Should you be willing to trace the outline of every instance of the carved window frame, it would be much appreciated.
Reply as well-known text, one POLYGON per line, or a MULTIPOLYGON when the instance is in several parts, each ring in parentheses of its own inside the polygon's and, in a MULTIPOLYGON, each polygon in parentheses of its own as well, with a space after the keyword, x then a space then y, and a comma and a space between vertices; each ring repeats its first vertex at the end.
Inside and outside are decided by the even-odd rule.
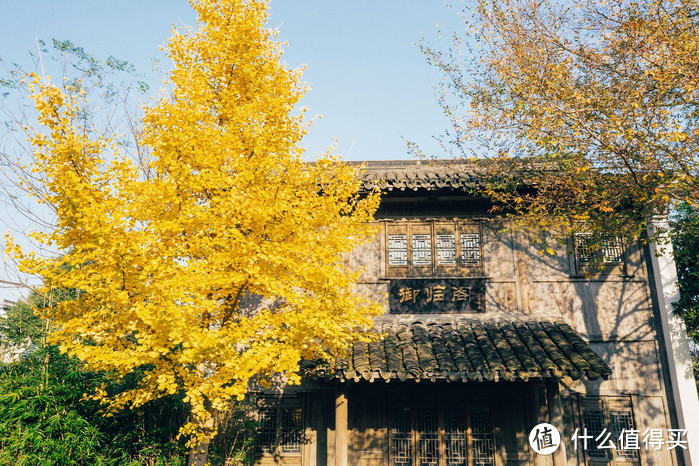
POLYGON ((257 458, 301 457, 303 452, 305 424, 302 396, 286 396, 262 396, 257 401, 257 408, 255 414, 255 419, 258 423, 258 435, 255 447, 255 453, 257 458))
POLYGON ((414 464, 459 465, 495 465, 496 448, 493 412, 488 403, 467 404, 448 397, 444 399, 415 397, 398 395, 392 401, 389 414, 389 466, 406 466, 414 464))
POLYGON ((599 241, 601 247, 597 250, 592 249, 590 245, 594 238, 592 233, 588 232, 577 232, 571 238, 572 249, 571 260, 571 267, 573 271, 573 275, 582 276, 594 275, 598 273, 627 275, 627 254, 628 246, 626 241, 622 238, 617 236, 609 235, 602 237, 599 241), (596 261, 601 253, 602 257, 601 262, 596 261))
MULTIPOLYGON (((588 448, 583 451, 589 465, 639 465, 641 448, 637 449, 622 449, 619 440, 621 430, 626 426, 621 426, 619 420, 623 417, 632 429, 636 429, 636 423, 631 399, 627 397, 609 397, 605 396, 600 398, 594 397, 587 397, 583 399, 581 413, 581 427, 579 434, 584 433, 583 428, 587 428, 587 435, 593 435, 592 442, 588 441, 588 448), (606 449, 596 449, 595 439, 600 433, 603 427, 611 434, 610 438, 614 443, 616 448, 606 449)), ((578 449, 582 448, 579 443, 578 449)))
POLYGON ((483 239, 481 222, 472 220, 436 220, 384 221, 385 243, 385 269, 387 278, 423 278, 477 276, 483 276, 483 239))

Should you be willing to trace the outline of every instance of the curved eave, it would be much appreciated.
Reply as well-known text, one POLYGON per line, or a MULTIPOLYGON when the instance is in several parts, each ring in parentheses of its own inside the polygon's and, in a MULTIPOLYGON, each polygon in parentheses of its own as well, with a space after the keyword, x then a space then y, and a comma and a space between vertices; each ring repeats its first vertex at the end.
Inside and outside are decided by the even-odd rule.
POLYGON ((342 381, 428 381, 467 382, 528 380, 547 378, 579 380, 584 377, 590 380, 607 379, 611 373, 610 368, 568 324, 560 322, 540 321, 482 321, 474 319, 452 322, 418 322, 386 323, 371 331, 377 336, 370 342, 357 342, 351 347, 347 357, 336 360, 333 369, 321 364, 310 371, 316 377, 338 379, 342 381))

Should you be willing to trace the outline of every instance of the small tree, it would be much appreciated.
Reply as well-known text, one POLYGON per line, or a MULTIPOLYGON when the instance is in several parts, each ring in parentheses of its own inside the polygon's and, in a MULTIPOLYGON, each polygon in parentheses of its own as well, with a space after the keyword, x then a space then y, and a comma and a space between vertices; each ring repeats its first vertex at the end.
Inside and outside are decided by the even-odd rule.
POLYGON ((699 9, 694 1, 672 0, 546 2, 537 0, 479 0, 474 10, 465 10, 466 32, 455 35, 452 49, 442 52, 425 44, 423 49, 431 63, 444 72, 445 82, 442 105, 454 124, 444 141, 446 147, 465 157, 490 157, 484 177, 488 193, 525 225, 533 222, 548 230, 561 232, 560 226, 576 226, 604 235, 635 236, 645 230, 645 220, 679 199, 697 205, 699 157, 699 9))
POLYGON ((368 223, 378 203, 378 195, 359 196, 355 170, 328 155, 304 164, 300 142, 308 126, 293 110, 304 92, 299 70, 288 70, 281 62, 281 46, 273 40, 277 33, 264 27, 268 14, 267 0, 192 1, 198 16, 197 27, 176 30, 166 49, 175 66, 170 74, 171 92, 146 107, 139 153, 150 156, 150 163, 136 163, 122 153, 116 137, 97 134, 90 125, 77 125, 84 100, 80 82, 55 86, 35 75, 29 81, 38 114, 38 126, 28 129, 35 156, 33 171, 40 183, 27 183, 30 190, 56 212, 57 227, 34 238, 68 254, 44 259, 13 244, 9 247, 24 271, 41 276, 46 289, 65 288, 80 290, 75 298, 62 302, 46 314, 57 326, 50 339, 91 367, 122 379, 132 373, 142 374, 137 386, 111 396, 101 389, 93 397, 108 401, 112 410, 141 405, 159 397, 181 393, 191 409, 191 419, 181 430, 194 448, 191 463, 204 464, 209 440, 216 435, 216 414, 227 411, 232 399, 244 397, 252 380, 264 384, 280 373, 291 383, 297 382, 300 359, 333 358, 357 338, 380 308, 352 292, 354 276, 347 271, 342 255, 374 234, 368 223))

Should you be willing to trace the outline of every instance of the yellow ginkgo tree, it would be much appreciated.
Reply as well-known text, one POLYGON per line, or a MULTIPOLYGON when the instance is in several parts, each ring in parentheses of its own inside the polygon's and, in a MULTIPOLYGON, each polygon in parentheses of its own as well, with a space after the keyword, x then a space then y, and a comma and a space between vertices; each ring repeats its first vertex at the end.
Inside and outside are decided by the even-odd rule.
POLYGON ((164 395, 181 393, 191 409, 191 422, 181 429, 193 446, 204 446, 216 433, 214 415, 227 409, 233 399, 245 397, 251 382, 262 383, 282 374, 291 383, 298 382, 299 361, 337 356, 366 327, 379 308, 353 292, 354 275, 348 271, 342 256, 374 233, 368 225, 378 204, 377 194, 359 195, 355 169, 326 154, 311 164, 303 162, 301 140, 308 126, 295 107, 305 90, 298 70, 290 70, 281 62, 282 46, 275 40, 276 32, 265 27, 270 8, 266 0, 192 0, 198 16, 196 27, 176 30, 166 49, 175 66, 169 75, 170 91, 145 108, 139 153, 149 155, 149 164, 138 164, 122 152, 116 136, 100 136, 87 126, 75 124, 85 103, 80 84, 58 87, 37 76, 28 77, 38 116, 36 127, 27 129, 35 153, 29 189, 56 212, 56 227, 34 237, 62 252, 59 257, 43 258, 12 244, 8 248, 25 271, 42 277, 45 289, 78 289, 77 298, 60 303, 48 316, 55 326, 51 338, 64 351, 119 379, 136 371, 142 375, 137 387, 117 394, 95 393, 113 409, 140 405, 164 395))

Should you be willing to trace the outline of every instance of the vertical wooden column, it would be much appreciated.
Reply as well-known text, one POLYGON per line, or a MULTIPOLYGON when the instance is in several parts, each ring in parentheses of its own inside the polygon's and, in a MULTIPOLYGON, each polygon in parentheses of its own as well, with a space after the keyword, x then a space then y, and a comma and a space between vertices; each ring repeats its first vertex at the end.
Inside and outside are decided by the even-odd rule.
POLYGON ((561 436, 561 442, 559 448, 553 454, 553 462, 555 466, 567 464, 566 445, 566 435, 570 433, 564 429, 563 414, 563 410, 561 402, 558 380, 554 379, 546 379, 546 399, 548 410, 548 423, 557 428, 561 436))
POLYGON ((345 387, 340 387, 336 393, 335 408, 335 466, 348 466, 348 404, 347 393, 345 387))
POLYGON ((530 460, 528 464, 536 466, 551 466, 551 462, 548 456, 539 455, 533 449, 529 448, 528 441, 528 436, 531 429, 536 425, 543 422, 549 422, 546 399, 546 387, 543 381, 530 383, 529 394, 529 400, 528 409, 530 418, 525 429, 526 435, 525 442, 526 450, 530 452, 530 460))

